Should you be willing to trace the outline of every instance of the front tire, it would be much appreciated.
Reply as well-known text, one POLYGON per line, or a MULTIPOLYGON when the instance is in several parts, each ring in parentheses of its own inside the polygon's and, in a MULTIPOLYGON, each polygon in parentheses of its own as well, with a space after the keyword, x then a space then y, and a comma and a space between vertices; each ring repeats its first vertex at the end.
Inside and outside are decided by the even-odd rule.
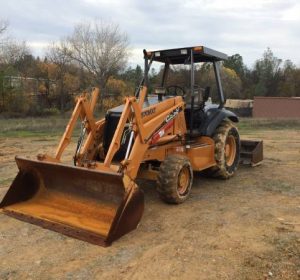
POLYGON ((225 119, 219 126, 216 130, 213 136, 215 143, 215 156, 216 166, 213 166, 204 172, 210 176, 223 179, 227 179, 233 176, 238 166, 240 158, 240 139, 238 131, 231 121, 225 119))
POLYGON ((193 171, 189 159, 183 156, 179 155, 170 155, 165 158, 165 160, 161 163, 159 171, 157 186, 157 190, 161 199, 168 203, 179 204, 185 201, 188 197, 190 193, 193 181, 193 171))

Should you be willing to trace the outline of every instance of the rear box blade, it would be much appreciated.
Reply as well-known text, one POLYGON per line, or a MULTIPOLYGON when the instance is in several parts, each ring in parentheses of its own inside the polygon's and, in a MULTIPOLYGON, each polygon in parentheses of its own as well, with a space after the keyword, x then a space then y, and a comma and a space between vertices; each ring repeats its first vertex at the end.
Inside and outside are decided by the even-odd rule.
POLYGON ((256 140, 258 141, 252 140, 241 140, 240 162, 242 164, 246 164, 254 166, 258 165, 262 162, 263 158, 263 141, 261 140, 256 140))

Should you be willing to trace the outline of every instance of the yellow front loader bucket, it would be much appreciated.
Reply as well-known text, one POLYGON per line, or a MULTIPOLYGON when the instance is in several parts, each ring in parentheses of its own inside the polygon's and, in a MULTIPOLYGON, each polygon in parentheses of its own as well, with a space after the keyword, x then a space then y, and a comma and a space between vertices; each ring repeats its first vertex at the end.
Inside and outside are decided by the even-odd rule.
POLYGON ((1 203, 0 207, 4 213, 19 219, 25 221, 95 244, 108 246, 116 239, 136 228, 141 218, 144 207, 144 197, 142 192, 134 182, 125 178, 122 174, 102 172, 85 168, 69 166, 61 164, 37 161, 16 157, 19 172, 1 203))

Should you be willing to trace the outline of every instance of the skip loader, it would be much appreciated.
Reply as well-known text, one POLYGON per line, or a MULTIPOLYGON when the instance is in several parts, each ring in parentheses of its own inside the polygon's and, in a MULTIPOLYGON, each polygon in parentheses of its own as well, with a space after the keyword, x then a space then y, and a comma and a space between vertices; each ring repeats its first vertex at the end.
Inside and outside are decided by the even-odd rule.
POLYGON ((98 88, 93 90, 90 98, 85 94, 78 97, 75 108, 54 156, 45 154, 37 156, 36 160, 16 156, 16 161, 19 171, 7 193, 0 204, 1 210, 7 215, 83 240, 96 244, 106 246, 130 231, 136 228, 141 219, 144 207, 144 199, 143 192, 136 183, 136 178, 146 178, 158 181, 156 185, 159 196, 166 202, 178 204, 184 202, 189 196, 193 182, 193 171, 203 171, 210 176, 227 179, 234 175, 240 161, 257 165, 262 159, 262 141, 241 141, 235 124, 239 117, 224 108, 225 101, 220 78, 220 62, 227 59, 227 55, 203 46, 185 48, 162 50, 150 52, 144 51, 145 71, 141 84, 134 96, 126 97, 123 105, 107 111, 105 118, 96 121, 93 114, 99 92, 98 88), (195 64, 200 62, 212 63, 215 75, 218 104, 209 103, 210 87, 202 88, 195 83, 195 64), (71 136, 78 118, 82 123, 82 128, 74 158, 74 165, 63 164, 61 160, 63 152, 71 140, 71 136), (167 83, 171 65, 190 65, 190 83, 184 87, 167 83), (153 90, 153 94, 148 94, 149 83, 148 74, 153 61, 162 63, 164 67, 161 84, 153 90))

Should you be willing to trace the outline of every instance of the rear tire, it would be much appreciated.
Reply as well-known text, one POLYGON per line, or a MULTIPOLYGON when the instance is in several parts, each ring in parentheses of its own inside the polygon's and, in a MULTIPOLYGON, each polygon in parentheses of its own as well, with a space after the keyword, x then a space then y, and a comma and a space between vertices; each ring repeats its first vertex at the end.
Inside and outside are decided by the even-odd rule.
POLYGON ((179 204, 185 201, 188 197, 190 193, 193 181, 193 171, 189 159, 183 156, 179 155, 168 155, 165 159, 161 164, 159 170, 157 186, 157 190, 161 199, 168 203, 179 204))
POLYGON ((240 156, 240 140, 238 131, 231 121, 225 119, 219 126, 216 130, 213 136, 215 143, 215 157, 216 165, 204 171, 204 175, 205 174, 209 176, 223 179, 227 179, 233 176, 238 167, 240 156))

